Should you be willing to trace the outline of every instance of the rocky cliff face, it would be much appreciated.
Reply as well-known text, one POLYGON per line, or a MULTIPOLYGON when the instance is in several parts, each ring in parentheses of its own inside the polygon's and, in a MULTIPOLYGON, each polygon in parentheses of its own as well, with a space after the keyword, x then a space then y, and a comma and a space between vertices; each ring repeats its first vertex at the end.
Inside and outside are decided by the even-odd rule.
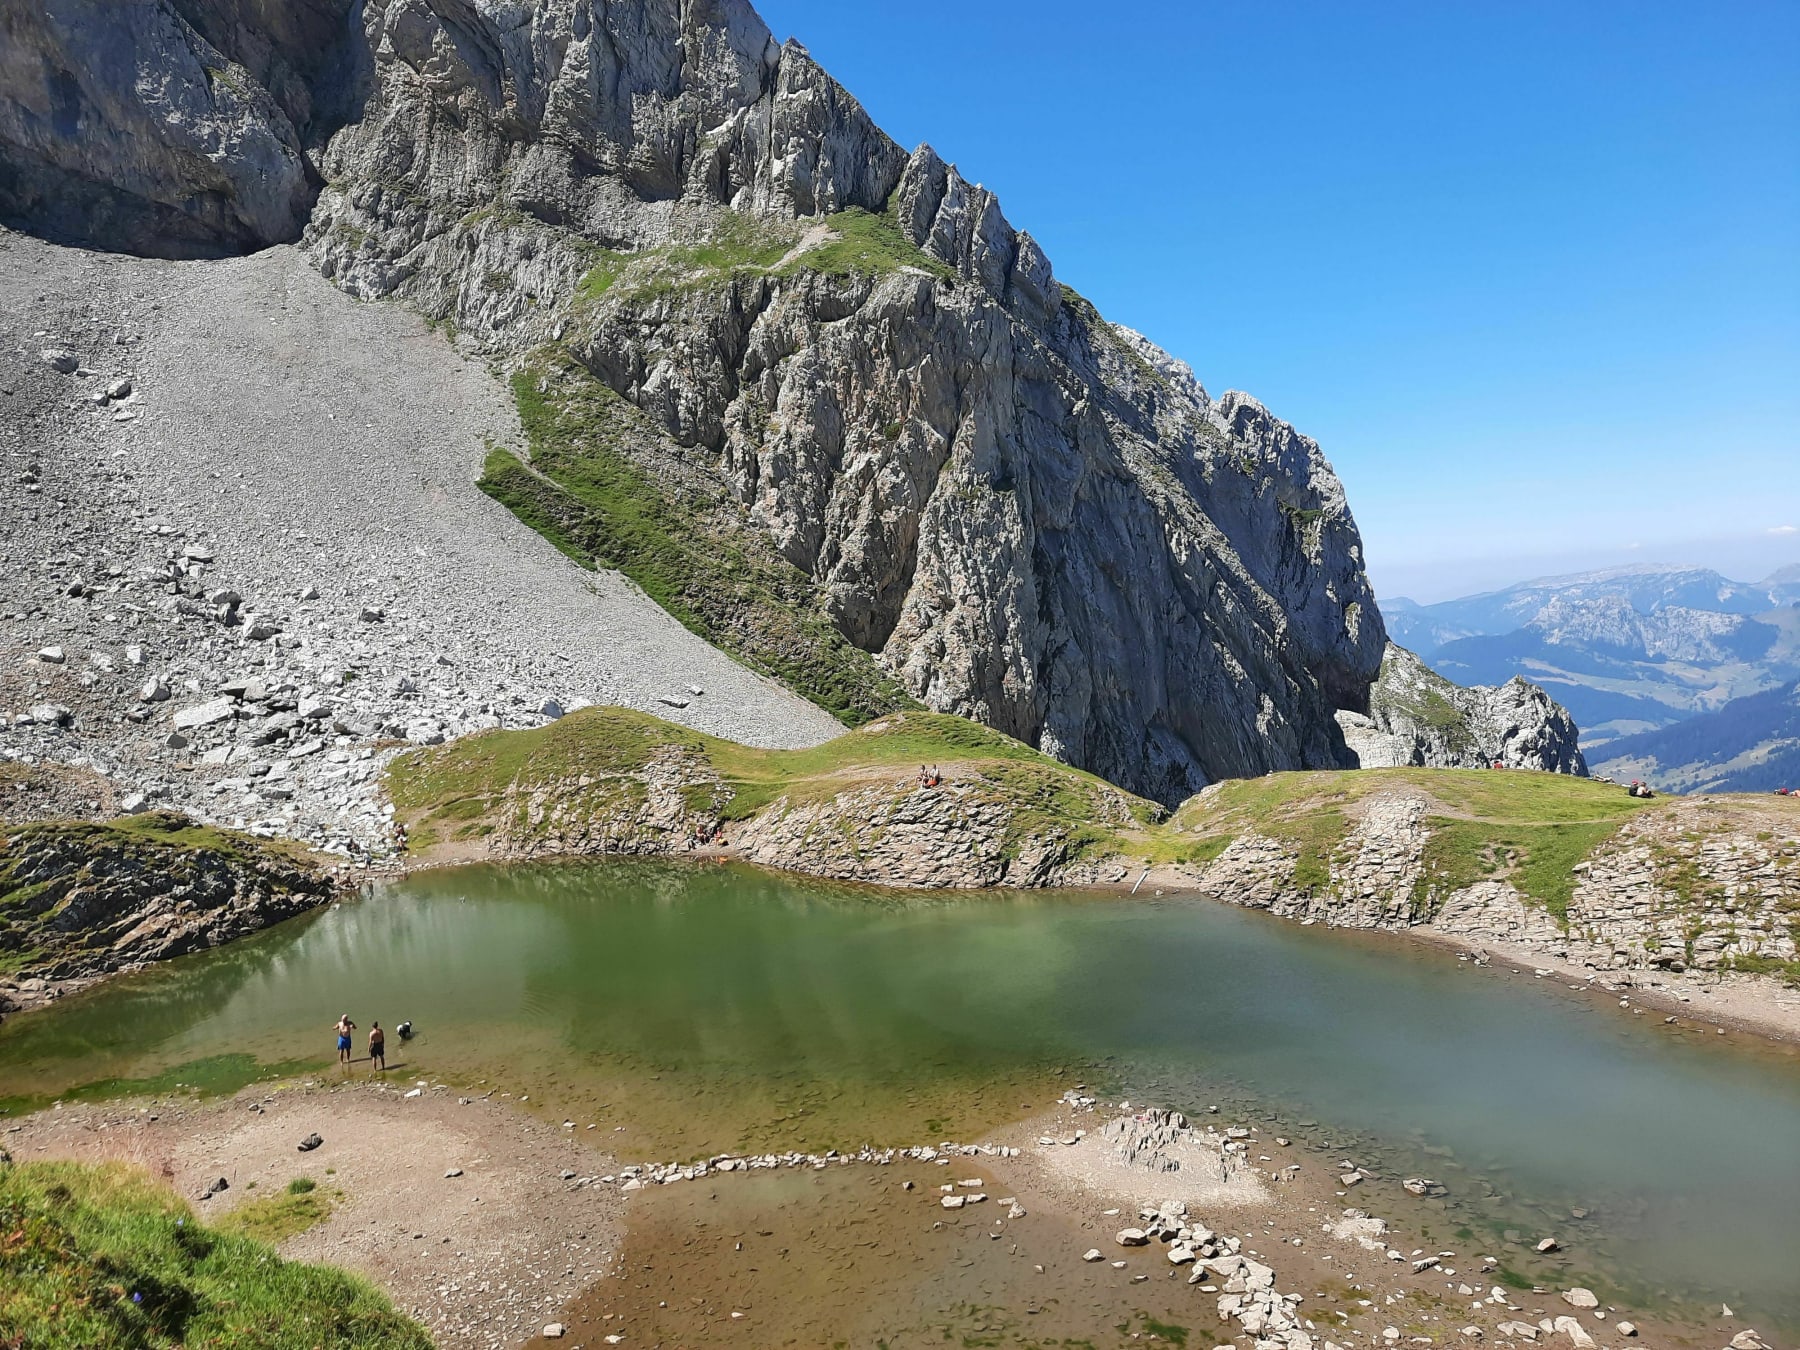
POLYGON ((297 237, 311 210, 319 182, 305 154, 309 138, 323 133, 358 81, 346 0, 128 0, 50 0, 29 4, 10 0, 0 7, 0 221, 62 242, 162 257, 207 257, 250 251, 297 237))
MULTIPOLYGON (((204 68, 224 43, 256 115, 228 116, 230 83, 194 74, 168 82, 171 98, 212 100, 193 115, 146 101, 111 120, 239 129, 239 139, 154 154, 160 175, 134 192, 153 222, 165 218, 165 181, 216 182, 199 217, 207 239, 251 245, 292 226, 310 163, 326 182, 304 236, 322 271, 359 296, 399 296, 503 352, 562 348, 649 419, 663 443, 634 463, 777 549, 842 632, 930 708, 970 716, 1170 804, 1217 778, 1349 762, 1335 712, 1363 710, 1386 643, 1343 490, 1316 445, 1241 393, 1212 399, 1188 369, 1062 287, 1038 244, 1009 223, 995 198, 924 147, 908 155, 796 44, 780 45, 741 0, 635 3, 372 0, 361 8, 352 76, 300 57, 288 32, 250 0, 188 0, 180 36, 137 45, 204 68)), ((10 161, 49 141, 38 112, 0 131, 10 161)), ((83 182, 113 183, 136 169, 122 143, 115 157, 75 165, 83 182)), ((121 91, 91 51, 57 57, 98 89, 121 91)), ((293 21, 327 26, 335 8, 322 0, 293 21)), ((41 53, 67 38, 44 30, 21 45, 41 53)))
POLYGON ((1488 767, 1498 763, 1509 769, 1529 769, 1586 776, 1587 768, 1578 743, 1579 731, 1569 713, 1540 687, 1517 676, 1502 686, 1460 687, 1436 674, 1413 653, 1390 642, 1377 683, 1371 688, 1367 715, 1341 711, 1336 716, 1359 767, 1488 767))
POLYGON ((94 823, 47 823, 0 826, 0 967, 10 978, 0 983, 0 1007, 28 1006, 59 989, 130 967, 220 945, 316 907, 332 898, 334 885, 322 871, 245 837, 195 829, 185 817, 169 813, 136 818, 123 828, 94 823))
POLYGON ((1200 892, 1219 900, 1337 926, 1392 929, 1426 926, 1466 941, 1500 943, 1610 970, 1749 971, 1799 970, 1800 817, 1783 802, 1695 800, 1640 814, 1600 840, 1588 857, 1574 863, 1563 913, 1527 896, 1503 865, 1491 879, 1447 881, 1433 844, 1451 823, 1434 815, 1434 803, 1422 792, 1399 788, 1371 796, 1327 860, 1323 878, 1303 874, 1300 851, 1293 841, 1249 830, 1237 836, 1214 861, 1188 869, 1200 892))

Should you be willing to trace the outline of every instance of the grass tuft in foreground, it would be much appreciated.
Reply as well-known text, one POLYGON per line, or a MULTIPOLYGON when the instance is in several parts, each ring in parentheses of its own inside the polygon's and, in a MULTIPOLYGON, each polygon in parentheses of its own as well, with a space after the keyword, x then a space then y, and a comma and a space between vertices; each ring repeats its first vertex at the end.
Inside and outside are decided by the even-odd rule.
POLYGON ((30 1163, 0 1166, 0 1343, 42 1350, 197 1350, 312 1350, 325 1345, 350 1350, 430 1350, 430 1338, 370 1285, 342 1271, 284 1260, 262 1243, 200 1225, 180 1200, 141 1172, 117 1164, 30 1163))
POLYGON ((221 1217, 215 1226, 220 1231, 275 1245, 317 1225, 329 1218, 333 1199, 318 1192, 317 1182, 307 1176, 291 1179, 283 1193, 261 1198, 239 1206, 221 1217))

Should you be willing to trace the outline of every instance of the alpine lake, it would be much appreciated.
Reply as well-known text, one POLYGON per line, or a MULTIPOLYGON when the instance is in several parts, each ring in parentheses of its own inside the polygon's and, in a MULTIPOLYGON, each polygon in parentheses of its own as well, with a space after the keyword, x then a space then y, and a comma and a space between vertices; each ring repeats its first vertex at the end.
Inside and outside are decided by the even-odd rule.
POLYGON ((1048 1106, 1077 1083, 1105 1099, 1164 1105, 1298 1136, 1316 1166, 1353 1158, 1379 1178, 1348 1201, 1483 1247, 1528 1280, 1582 1281, 1629 1306, 1693 1312, 1725 1301, 1766 1334, 1800 1328, 1800 1053, 1790 1046, 1619 1009, 1617 999, 1395 937, 1307 927, 1203 901, 1067 893, 922 895, 830 884, 728 865, 619 861, 455 868, 394 881, 238 944, 123 977, 0 1025, 0 1097, 11 1114, 55 1101, 187 1088, 222 1092, 276 1074, 334 1075, 331 1026, 340 1013, 418 1029, 407 1044, 390 1035, 390 1074, 509 1094, 529 1111, 593 1122, 621 1163, 687 1160, 715 1153, 982 1141, 1048 1106), (1541 1266, 1530 1239, 1545 1231, 1574 1236, 1575 1269, 1541 1266), (1423 1174, 1443 1184, 1443 1198, 1408 1196, 1398 1179, 1423 1174))

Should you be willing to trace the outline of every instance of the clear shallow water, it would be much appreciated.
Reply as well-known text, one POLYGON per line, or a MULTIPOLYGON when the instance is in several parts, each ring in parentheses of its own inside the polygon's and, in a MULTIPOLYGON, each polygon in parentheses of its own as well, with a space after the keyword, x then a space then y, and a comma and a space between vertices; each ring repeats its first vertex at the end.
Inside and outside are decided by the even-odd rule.
POLYGON ((117 982, 0 1028, 0 1097, 56 1093, 103 1078, 151 1076, 214 1055, 331 1060, 330 1025, 340 1011, 421 1028, 412 1046, 390 1042, 395 1073, 483 1081, 607 1130, 623 1156, 681 1158, 718 1148, 975 1139, 1083 1080, 1141 1098, 1273 1123, 1385 1176, 1351 1197, 1460 1251, 1478 1246, 1532 1279, 1595 1281, 1633 1303, 1721 1299, 1777 1325, 1800 1321, 1800 1058, 1782 1052, 1700 1043, 1528 976, 1478 969, 1403 942, 1309 929, 1201 902, 1104 900, 1083 896, 912 898, 729 869, 637 863, 458 870, 419 877, 238 945, 117 982), (1528 1245, 1544 1232, 1564 1238, 1575 1266, 1534 1265, 1528 1245), (1450 1187, 1448 1202, 1414 1201, 1393 1183, 1423 1173, 1450 1187))

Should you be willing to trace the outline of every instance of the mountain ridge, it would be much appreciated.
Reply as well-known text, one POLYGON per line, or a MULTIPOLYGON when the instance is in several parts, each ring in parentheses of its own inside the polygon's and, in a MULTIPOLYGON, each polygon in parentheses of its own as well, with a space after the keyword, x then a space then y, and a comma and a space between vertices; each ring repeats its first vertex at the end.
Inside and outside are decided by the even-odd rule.
POLYGON ((529 8, 477 0, 319 0, 286 9, 256 0, 174 0, 141 24, 97 23, 95 0, 53 0, 22 36, 78 75, 71 86, 26 76, 0 104, 0 160, 52 234, 84 191, 105 194, 110 210, 82 221, 87 243, 228 252, 295 235, 320 272, 357 299, 398 298, 511 371, 566 425, 561 444, 490 461, 489 487, 584 565, 646 570, 646 539, 677 596, 715 587, 725 602, 670 611, 740 660, 857 719, 910 701, 976 719, 1166 804, 1220 778, 1352 763, 1336 714, 1364 712, 1388 643, 1344 490, 1317 444, 1236 390, 1213 399, 1188 367, 1062 285, 1037 242, 929 145, 905 152, 797 41, 779 43, 744 0, 601 6, 554 0, 529 8), (134 103, 118 80, 160 74, 167 89, 134 103), (45 135, 59 115, 82 136, 45 135))

